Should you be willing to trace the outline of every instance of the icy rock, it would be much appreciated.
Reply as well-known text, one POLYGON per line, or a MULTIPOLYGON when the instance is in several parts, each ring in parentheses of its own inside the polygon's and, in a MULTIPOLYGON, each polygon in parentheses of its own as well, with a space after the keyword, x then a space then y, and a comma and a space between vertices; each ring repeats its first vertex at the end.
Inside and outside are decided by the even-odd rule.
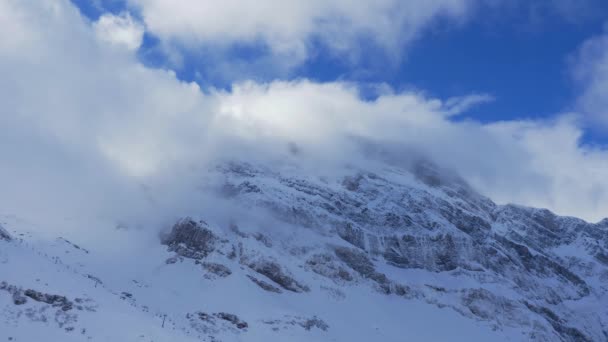
POLYGON ((0 240, 5 240, 10 241, 12 239, 9 233, 0 225, 0 240))
POLYGON ((220 312, 213 315, 221 319, 229 322, 236 326, 239 329, 245 329, 248 327, 248 323, 239 319, 239 317, 233 314, 222 312, 220 312))
POLYGON ((389 281, 385 274, 380 273, 376 271, 373 263, 372 263, 364 252, 352 248, 344 247, 336 247, 335 252, 336 256, 347 265, 355 271, 365 278, 371 279, 380 284, 388 284, 389 281))
POLYGON ((170 233, 162 239, 162 243, 168 246, 169 250, 174 252, 181 256, 189 258, 198 259, 204 258, 213 251, 218 240, 214 233, 209 229, 204 221, 197 222, 190 218, 185 218, 174 224, 170 233))
POLYGON ((315 254, 306 262, 307 266, 314 272, 318 274, 334 280, 340 282, 349 282, 353 280, 352 275, 343 267, 334 261, 335 257, 329 254, 315 254))
POLYGON ((264 275, 271 280, 279 285, 286 290, 298 293, 311 291, 309 287, 298 282, 284 270, 282 268, 278 263, 272 261, 266 260, 259 260, 261 261, 254 262, 249 265, 249 267, 260 274, 264 275))
POLYGON ((219 263, 203 262, 201 265, 205 270, 217 276, 222 277, 226 277, 232 274, 232 271, 227 267, 219 263))
POLYGON ((70 311, 73 307, 73 303, 64 296, 50 294, 37 291, 30 289, 24 291, 24 295, 36 301, 45 303, 49 304, 53 306, 60 307, 64 311, 70 311))
POLYGON ((250 275, 247 275, 248 278, 257 285, 261 288, 265 290, 265 291, 277 293, 282 293, 282 292, 279 288, 272 285, 264 281, 250 275))

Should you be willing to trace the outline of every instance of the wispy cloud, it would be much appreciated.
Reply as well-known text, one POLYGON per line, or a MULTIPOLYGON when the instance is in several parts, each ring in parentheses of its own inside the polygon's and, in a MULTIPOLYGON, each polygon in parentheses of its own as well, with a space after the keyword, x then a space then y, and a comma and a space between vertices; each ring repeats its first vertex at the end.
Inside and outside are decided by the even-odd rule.
POLYGON ((596 126, 595 128, 599 127, 603 130, 608 130, 608 97, 605 95, 608 94, 608 22, 605 27, 605 33, 587 40, 581 47, 574 59, 574 75, 582 90, 581 96, 578 100, 578 107, 585 116, 591 127, 596 126))
POLYGON ((128 0, 139 11, 150 33, 160 37, 165 46, 194 51, 210 46, 216 51, 226 50, 237 44, 264 46, 264 53, 256 57, 262 60, 269 58, 282 69, 298 66, 316 53, 312 48, 314 42, 344 60, 356 61, 359 54, 366 53, 361 41, 367 41, 394 58, 402 56, 405 48, 427 27, 437 19, 446 18, 455 23, 463 20, 468 14, 473 0, 431 0, 427 1, 371 0, 358 1, 342 0, 327 1, 319 0, 278 1, 274 0, 237 0, 215 1, 179 0, 175 1, 149 0, 128 0))

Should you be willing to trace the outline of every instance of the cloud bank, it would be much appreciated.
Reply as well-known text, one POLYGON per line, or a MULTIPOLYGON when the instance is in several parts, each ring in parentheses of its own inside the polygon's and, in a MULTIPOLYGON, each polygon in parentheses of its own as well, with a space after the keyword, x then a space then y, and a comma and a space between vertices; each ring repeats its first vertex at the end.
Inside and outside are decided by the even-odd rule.
POLYGON ((548 121, 510 121, 487 124, 471 121, 453 121, 454 116, 474 105, 492 99, 488 95, 472 94, 450 99, 436 99, 414 91, 395 92, 386 86, 375 100, 363 100, 356 85, 344 82, 319 83, 308 80, 235 83, 230 91, 215 89, 203 92, 196 84, 179 81, 173 72, 145 67, 138 61, 132 48, 138 40, 129 38, 134 27, 128 16, 104 17, 94 23, 87 22, 68 0, 42 0, 34 2, 2 0, 0 6, 0 99, 2 104, 0 146, 3 167, 0 171, 0 212, 26 215, 94 215, 135 222, 157 220, 198 209, 194 195, 200 170, 220 159, 249 157, 261 160, 280 158, 292 143, 302 151, 302 162, 329 167, 364 159, 354 137, 393 147, 420 151, 436 162, 458 172, 481 192, 496 200, 550 208, 561 214, 574 215, 595 221, 606 216, 604 203, 608 203, 608 150, 580 146, 582 131, 576 114, 564 114, 548 121))

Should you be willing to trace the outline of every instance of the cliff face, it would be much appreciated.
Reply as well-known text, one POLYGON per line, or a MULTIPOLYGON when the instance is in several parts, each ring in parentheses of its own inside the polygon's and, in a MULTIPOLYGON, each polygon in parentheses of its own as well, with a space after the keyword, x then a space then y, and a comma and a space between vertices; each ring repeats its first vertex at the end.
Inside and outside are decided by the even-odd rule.
MULTIPOLYGON (((353 168, 325 177, 310 176, 285 165, 271 167, 244 163, 228 163, 212 168, 199 190, 216 197, 219 203, 229 203, 234 217, 229 223, 211 220, 215 215, 206 208, 174 223, 163 233, 159 244, 143 252, 137 249, 129 259, 98 259, 94 246, 79 247, 65 239, 31 245, 29 234, 17 240, 0 242, 6 247, 0 256, 6 300, 5 323, 13 336, 28 336, 23 327, 41 328, 33 322, 44 319, 59 322, 43 328, 61 331, 62 338, 88 337, 99 340, 106 338, 92 321, 103 322, 116 311, 131 312, 126 325, 119 325, 113 338, 131 338, 141 326, 150 328, 144 337, 159 340, 201 340, 220 341, 284 339, 297 341, 366 340, 390 341, 417 340, 452 340, 455 335, 471 340, 608 341, 608 220, 593 224, 574 218, 557 216, 547 210, 497 204, 473 191, 464 181, 424 161, 405 169, 385 165, 366 170, 353 168), (42 286, 51 269, 65 279, 76 277, 81 286, 71 287, 60 281, 42 286), (37 298, 62 298, 73 304, 66 310, 26 294, 38 292, 37 298), (31 269, 38 281, 19 277, 17 268, 31 269), (16 257, 36 250, 42 259, 16 257)), ((115 230, 117 240, 134 232, 115 230)), ((9 235, 0 229, 0 237, 9 235)), ((10 225, 18 231, 18 223, 10 225)))
MULTIPOLYGON (((406 171, 388 168, 372 172, 359 170, 333 180, 300 177, 272 172, 250 165, 234 165, 218 169, 225 174, 226 187, 237 190, 228 195, 247 205, 265 208, 281 221, 313 229, 322 235, 339 238, 350 247, 333 248, 336 259, 388 293, 395 293, 394 287, 408 288, 406 297, 423 298, 429 302, 450 307, 468 317, 492 322, 498 325, 523 326, 532 337, 573 341, 585 340, 594 341, 608 339, 606 324, 606 310, 579 312, 581 305, 591 305, 599 300, 608 303, 606 295, 608 275, 608 233, 606 221, 594 224, 575 218, 558 216, 547 210, 510 205, 498 205, 478 194, 456 176, 444 175, 431 164, 421 163, 406 171), (422 273, 432 275, 422 283, 405 275, 422 273), (372 270, 372 265, 389 271, 384 274, 372 270)), ((338 273, 320 274, 340 280, 338 273)))

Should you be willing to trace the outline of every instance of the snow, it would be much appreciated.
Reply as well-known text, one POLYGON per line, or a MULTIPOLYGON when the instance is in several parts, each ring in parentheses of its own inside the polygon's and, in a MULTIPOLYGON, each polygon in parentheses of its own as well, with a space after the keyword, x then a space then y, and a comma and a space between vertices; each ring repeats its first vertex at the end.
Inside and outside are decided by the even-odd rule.
MULTIPOLYGON (((249 329, 242 333, 221 332, 216 337, 223 341, 266 341, 270 340, 299 341, 453 341, 455 336, 466 336, 471 340, 510 340, 504 331, 498 333, 486 325, 467 319, 451 309, 442 309, 418 300, 410 300, 369 291, 368 287, 362 284, 338 289, 344 296, 336 297, 329 289, 336 288, 335 284, 327 283, 289 263, 287 265, 305 284, 316 284, 308 294, 288 293, 276 294, 263 291, 245 277, 248 271, 236 262, 226 264, 235 273, 226 279, 204 279, 200 266, 189 260, 168 265, 163 262, 171 255, 160 244, 150 245, 145 237, 149 232, 107 230, 107 239, 113 241, 129 241, 129 250, 114 254, 105 253, 103 245, 87 244, 78 241, 43 238, 31 231, 24 234, 25 238, 11 242, 0 241, 0 274, 9 283, 47 293, 65 295, 70 299, 81 298, 90 299, 94 311, 77 311, 77 321, 59 328, 50 315, 48 322, 38 322, 27 317, 23 312, 29 309, 36 312, 46 306, 30 300, 23 306, 15 306, 8 293, 0 291, 0 337, 3 341, 10 337, 15 341, 199 341, 199 334, 191 328, 185 318, 186 314, 197 311, 234 313, 249 323, 249 329), (329 326, 328 332, 291 327, 275 331, 260 321, 293 317, 314 317, 322 318, 329 326), (104 284, 97 284, 87 274, 94 275, 102 280, 104 284), (121 299, 121 292, 132 293, 132 299, 121 299), (160 327, 166 314, 165 328, 160 327), (65 331, 67 326, 74 327, 73 331, 65 331), (139 237, 142 243, 134 243, 139 237)), ((12 230, 19 231, 19 226, 11 225, 12 230)), ((52 313, 54 308, 47 308, 47 313, 52 313)))
POLYGON ((175 221, 150 226, 119 223, 107 218, 72 215, 64 218, 18 217, 8 214, 0 215, 0 224, 14 239, 0 241, 0 281, 26 289, 64 296, 83 307, 66 311, 29 298, 24 305, 14 305, 11 292, 0 289, 0 340, 29 341, 373 341, 391 342, 418 341, 527 341, 534 335, 540 340, 563 340, 547 317, 527 307, 528 303, 557 314, 566 328, 573 327, 599 340, 608 316, 606 309, 606 268, 594 261, 593 252, 602 248, 593 238, 571 232, 580 221, 562 218, 564 231, 574 236, 570 242, 546 247, 543 241, 525 241, 530 247, 530 259, 548 257, 583 277, 591 289, 590 294, 579 298, 578 287, 558 273, 541 274, 523 269, 524 261, 517 253, 501 247, 492 239, 494 234, 505 237, 515 234, 545 237, 511 211, 506 221, 494 222, 484 240, 475 240, 451 223, 438 207, 448 210, 463 211, 473 217, 490 220, 496 205, 475 193, 465 196, 449 194, 461 185, 453 183, 446 188, 428 186, 405 171, 378 165, 373 171, 380 176, 353 169, 351 175, 366 174, 357 191, 346 190, 341 175, 310 176, 289 167, 273 170, 252 167, 240 173, 217 168, 202 176, 201 198, 211 197, 211 202, 203 202, 192 216, 205 221, 221 243, 204 261, 221 264, 232 271, 227 277, 211 274, 194 260, 178 256, 160 243, 161 228, 169 229, 175 221), (363 246, 375 269, 392 283, 409 288, 407 294, 386 294, 379 284, 350 268, 351 282, 315 273, 307 262, 315 255, 329 255, 331 262, 347 267, 335 255, 336 247, 358 248, 336 234, 336 221, 363 225, 363 246), (374 233, 379 238, 404 233, 412 237, 422 269, 395 267, 369 248, 374 233), (281 294, 265 291, 249 279, 250 275, 272 284, 272 280, 256 272, 250 264, 260 261, 274 262, 292 278, 311 289, 298 294, 284 289, 281 294), (455 269, 439 272, 435 266, 433 240, 447 233, 458 243, 459 264, 455 269), (396 228, 382 223, 387 212, 411 215, 415 224, 396 228), (246 183, 264 191, 245 191, 233 197, 216 195, 223 183, 238 186, 246 183), (485 269, 479 244, 490 241, 485 247, 496 247, 498 267, 485 269), (248 325, 245 330, 217 317, 217 313, 234 314, 248 325), (324 205, 343 200, 347 214, 324 210, 324 205), (293 214, 296 209, 305 212, 303 221, 293 214), (371 212, 369 219, 358 216, 365 210, 371 212))

